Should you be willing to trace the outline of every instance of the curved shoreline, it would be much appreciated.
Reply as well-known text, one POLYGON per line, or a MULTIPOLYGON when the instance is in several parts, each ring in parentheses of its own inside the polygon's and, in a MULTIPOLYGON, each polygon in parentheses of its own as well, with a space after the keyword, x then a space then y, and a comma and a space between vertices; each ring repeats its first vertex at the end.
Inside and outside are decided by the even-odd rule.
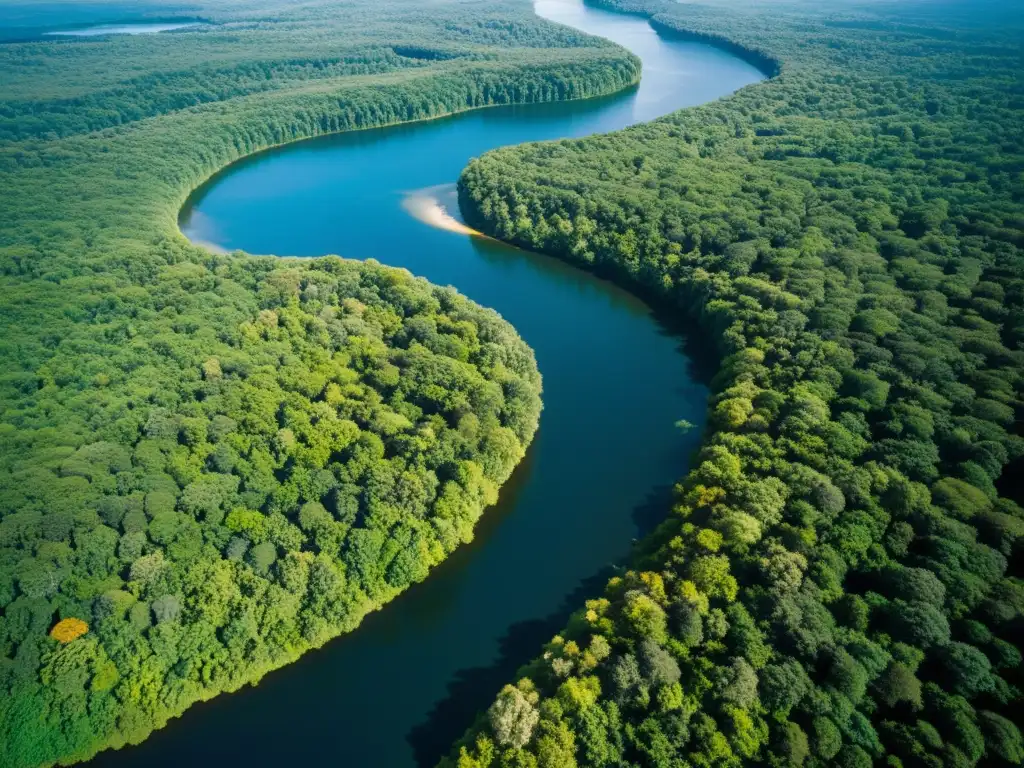
MULTIPOLYGON (((196 183, 181 196, 177 204, 176 228, 178 234, 194 244, 212 250, 220 248, 225 252, 232 252, 208 240, 192 240, 182 229, 181 225, 201 199, 205 190, 240 163, 250 162, 261 155, 314 139, 380 130, 455 118, 489 109, 506 107, 523 107, 532 105, 581 103, 604 98, 625 92, 639 85, 643 76, 642 61, 633 79, 607 90, 576 97, 553 101, 494 102, 412 119, 348 128, 292 138, 281 142, 268 144, 236 157, 207 175, 196 183)), ((641 11, 623 10, 597 0, 584 0, 585 4, 612 14, 642 18, 659 34, 710 46, 746 62, 760 71, 765 81, 778 76, 782 70, 782 62, 770 54, 750 48, 728 38, 681 29, 659 21, 657 17, 641 11)), ((561 24, 565 23, 548 18, 549 23, 561 24)), ((474 234, 485 236, 474 230, 474 234)))
MULTIPOLYGON (((421 220, 425 218, 433 225, 439 225, 443 229, 461 234, 469 234, 473 231, 468 228, 461 229, 454 216, 445 212, 434 202, 421 195, 418 204, 421 220)), ((423 586, 415 591, 422 594, 425 588, 430 591, 435 591, 442 588, 440 584, 435 587, 434 582, 443 578, 452 578, 453 570, 459 566, 455 563, 448 564, 451 559, 432 571, 431 575, 423 586), (445 571, 446 576, 440 571, 445 571)), ((202 197, 203 187, 209 186, 209 180, 193 189, 186 198, 186 203, 179 212, 178 222, 179 232, 182 236, 188 237, 180 228, 183 217, 187 214, 191 204, 195 203, 197 199, 202 197)), ((420 120, 404 122, 393 124, 399 127, 416 123, 441 122, 440 118, 453 117, 473 112, 478 113, 486 111, 482 106, 478 108, 468 108, 457 112, 431 116, 420 120)), ((277 147, 269 147, 247 155, 226 167, 221 168, 213 172, 208 179, 212 180, 222 174, 226 175, 237 168, 236 163, 243 163, 258 155, 266 153, 268 149, 273 149, 277 147)), ((245 695, 239 694, 244 699, 251 700, 258 696, 265 697, 271 693, 264 693, 272 685, 271 681, 265 680, 258 689, 247 687, 243 690, 245 695)), ((363 626, 359 632, 352 632, 347 634, 348 642, 343 644, 350 646, 354 644, 359 646, 368 641, 369 637, 366 633, 370 632, 369 628, 363 626)), ((342 136, 346 134, 366 133, 370 127, 377 128, 383 126, 370 126, 366 128, 353 131, 334 132, 322 135, 342 136)), ((376 626, 393 621, 395 611, 391 611, 391 616, 375 619, 376 626)), ((467 559, 475 556, 473 547, 468 546, 460 548, 460 552, 465 551, 467 559)), ((274 676, 273 681, 279 685, 283 684, 287 685, 288 681, 283 678, 288 676, 274 676)), ((617 540, 618 544, 627 544, 630 538, 620 536, 617 540)), ((297 144, 300 140, 293 140, 277 146, 284 147, 297 144)), ((581 275, 587 274, 574 268, 566 268, 581 275)), ((524 106, 520 104, 512 105, 495 104, 486 106, 524 106)), ((577 99, 566 103, 574 103, 585 101, 585 99, 577 99)), ((322 668, 327 661, 320 660, 318 665, 322 668)), ((138 752, 133 750, 130 754, 134 757, 138 757, 138 752)), ((238 696, 230 697, 233 702, 239 700, 238 696)), ((486 302, 479 302, 485 306, 494 306, 486 302)), ((700 402, 700 410, 703 411, 703 398, 700 402)), ((594 279, 589 277, 585 278, 588 283, 594 279)), ((260 249, 264 252, 278 249, 260 249)), ((115 758, 117 756, 109 754, 105 757, 115 758)), ((462 727, 465 723, 459 722, 458 727, 462 727)), ((422 274, 422 272, 414 269, 417 274, 422 274)), ((381 259, 387 261, 386 257, 382 255, 381 259)), ((532 646, 527 653, 532 653, 532 646)), ((153 738, 159 738, 156 733, 153 738)), ((416 198, 415 192, 412 197, 416 198)), ((515 327, 519 326, 514 323, 515 327)))
POLYGON ((285 141, 265 144, 249 152, 235 157, 204 176, 179 196, 176 205, 175 231, 177 235, 195 245, 209 249, 213 246, 228 252, 232 251, 205 239, 193 240, 182 230, 182 223, 201 200, 205 192, 222 176, 236 169, 239 164, 255 161, 262 155, 316 139, 367 133, 452 119, 492 109, 555 104, 575 104, 602 99, 625 92, 639 84, 642 77, 642 69, 638 68, 635 77, 608 90, 591 93, 584 96, 552 101, 542 101, 496 102, 457 109, 432 115, 397 121, 388 121, 374 124, 317 133, 291 138, 285 141))

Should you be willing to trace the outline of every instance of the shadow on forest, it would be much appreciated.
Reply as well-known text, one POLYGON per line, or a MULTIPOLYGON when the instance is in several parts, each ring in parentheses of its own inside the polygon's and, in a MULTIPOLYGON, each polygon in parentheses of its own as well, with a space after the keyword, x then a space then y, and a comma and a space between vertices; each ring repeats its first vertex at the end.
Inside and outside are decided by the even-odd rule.
MULTIPOLYGON (((468 668, 457 672, 447 686, 445 698, 434 706, 426 720, 408 733, 407 739, 414 752, 416 764, 422 768, 432 768, 471 725, 477 714, 483 711, 504 684, 513 681, 516 671, 535 657, 542 646, 564 627, 571 613, 583 605, 584 601, 600 595, 607 581, 623 568, 623 563, 630 561, 628 556, 620 563, 610 564, 580 582, 562 601, 557 610, 545 617, 520 622, 511 626, 500 641, 498 659, 490 666, 468 668)), ((638 529, 638 538, 644 537, 665 518, 671 502, 672 486, 658 486, 633 511, 632 518, 638 529)))

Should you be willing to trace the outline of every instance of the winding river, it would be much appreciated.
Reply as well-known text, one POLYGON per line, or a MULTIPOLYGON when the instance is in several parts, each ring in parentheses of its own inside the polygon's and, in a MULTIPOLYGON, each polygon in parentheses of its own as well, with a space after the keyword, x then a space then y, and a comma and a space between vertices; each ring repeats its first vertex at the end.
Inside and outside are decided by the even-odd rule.
POLYGON ((571 103, 492 108, 435 121, 325 137, 258 154, 231 166, 195 193, 181 214, 181 228, 191 239, 222 248, 301 256, 334 253, 401 266, 498 310, 535 350, 545 386, 541 427, 526 458, 480 524, 476 540, 350 634, 232 695, 198 705, 138 747, 102 754, 93 763, 112 766, 279 765, 404 766, 432 765, 518 668, 564 623, 569 611, 602 585, 610 566, 625 556, 632 541, 664 514, 666 495, 697 445, 708 393, 676 330, 667 327, 640 301, 617 287, 556 260, 462 233, 443 214, 443 205, 457 222, 452 183, 471 157, 501 145, 611 131, 719 97, 764 77, 756 68, 720 50, 698 43, 660 38, 644 20, 585 7, 580 0, 536 0, 539 15, 618 42, 643 58, 642 85, 613 97, 571 103), (699 426, 687 434, 673 426, 681 418, 699 426))

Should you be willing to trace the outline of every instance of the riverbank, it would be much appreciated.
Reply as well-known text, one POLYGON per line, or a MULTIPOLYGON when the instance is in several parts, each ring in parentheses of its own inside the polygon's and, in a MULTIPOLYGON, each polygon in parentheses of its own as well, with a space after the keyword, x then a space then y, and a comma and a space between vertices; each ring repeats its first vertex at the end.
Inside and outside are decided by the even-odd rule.
MULTIPOLYGON (((694 368, 675 327, 666 327, 641 301, 599 279, 547 257, 424 225, 401 207, 408 191, 453 181, 471 156, 503 144, 612 130, 720 96, 762 78, 755 69, 718 49, 690 42, 666 43, 646 22, 569 3, 547 3, 547 8, 569 13, 558 18, 643 52, 645 75, 638 89, 594 100, 493 108, 428 122, 321 138, 273 150, 231 167, 193 197, 181 223, 189 237, 201 235, 231 249, 314 256, 328 251, 400 265, 439 284, 450 284, 512 323, 535 352, 545 377, 545 413, 530 452, 495 506, 483 517, 476 541, 458 550, 424 582, 344 638, 247 690, 186 715, 177 728, 159 733, 134 753, 146 763, 165 766, 228 753, 253 730, 266 734, 245 757, 256 763, 329 759, 318 733, 329 728, 344 740, 347 759, 359 764, 431 765, 490 694, 564 618, 573 599, 628 553, 631 540, 651 528, 678 469, 699 442, 706 406, 705 380, 694 368), (380 687, 404 691, 400 699, 365 695, 380 687), (681 419, 697 426, 687 434, 674 426, 681 419), (634 446, 627 453, 609 450, 610 444, 634 446)), ((449 214, 458 209, 446 196, 449 214)))

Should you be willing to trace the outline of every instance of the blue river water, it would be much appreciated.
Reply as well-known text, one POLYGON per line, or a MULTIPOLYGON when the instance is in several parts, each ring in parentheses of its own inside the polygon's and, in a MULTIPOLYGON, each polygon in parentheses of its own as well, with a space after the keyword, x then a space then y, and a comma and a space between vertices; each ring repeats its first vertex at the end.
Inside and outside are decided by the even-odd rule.
POLYGON ((194 241, 253 253, 304 256, 332 253, 402 266, 436 283, 453 285, 475 301, 498 310, 535 350, 544 382, 545 409, 535 442, 493 508, 486 511, 475 540, 356 630, 244 690, 196 706, 138 747, 100 755, 93 764, 163 766, 244 764, 250 767, 316 763, 356 767, 431 765, 585 597, 599 589, 611 566, 625 557, 632 541, 665 514, 670 485, 684 474, 704 420, 707 391, 678 330, 664 325, 640 300, 607 282, 554 259, 436 227, 409 213, 409 200, 418 197, 452 206, 452 185, 469 159, 498 146, 611 131, 714 99, 764 78, 758 70, 733 55, 703 44, 660 37, 643 19, 591 9, 579 0, 537 0, 535 10, 546 18, 613 40, 642 57, 642 84, 616 96, 571 103, 490 108, 445 119, 313 139, 255 155, 230 166, 194 194, 181 214, 181 229, 194 241), (685 434, 673 425, 684 418, 699 427, 685 434))

